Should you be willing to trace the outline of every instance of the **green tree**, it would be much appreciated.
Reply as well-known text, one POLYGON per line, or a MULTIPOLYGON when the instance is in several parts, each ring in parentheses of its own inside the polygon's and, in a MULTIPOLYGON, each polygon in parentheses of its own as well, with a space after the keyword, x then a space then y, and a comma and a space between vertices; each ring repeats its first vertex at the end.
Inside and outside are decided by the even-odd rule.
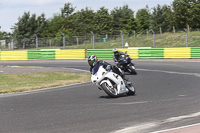
POLYGON ((55 14, 54 16, 47 21, 47 25, 46 30, 47 31, 46 34, 48 37, 55 37, 56 35, 62 27, 63 26, 64 18, 59 14, 55 14))
POLYGON ((109 10, 104 7, 102 7, 95 13, 94 20, 94 26, 93 31, 97 34, 106 34, 110 32, 112 32, 113 28, 112 30, 112 19, 108 11, 109 10))
POLYGON ((135 33, 133 32, 137 30, 137 23, 134 17, 132 16, 128 21, 128 22, 125 28, 127 33, 129 34, 127 35, 132 35, 135 33))
POLYGON ((38 16, 35 22, 36 22, 36 24, 35 33, 40 37, 47 37, 47 33, 48 31, 46 29, 47 25, 47 21, 45 17, 45 14, 43 13, 42 12, 41 16, 38 16))
POLYGON ((113 25, 116 31, 125 30, 126 32, 126 27, 130 20, 130 18, 132 18, 134 13, 133 10, 128 7, 128 5, 124 5, 123 7, 115 8, 111 11, 111 15, 113 19, 113 25))
POLYGON ((193 19, 191 27, 196 28, 200 28, 200 0, 194 0, 191 6, 192 8, 192 21, 193 19))
POLYGON ((24 12, 23 16, 21 17, 19 17, 18 22, 16 24, 14 32, 14 36, 17 40, 16 45, 21 48, 22 47, 26 48, 27 47, 31 47, 31 44, 35 44, 35 35, 36 33, 38 37, 44 37, 47 31, 45 31, 47 24, 46 17, 45 19, 45 14, 40 14, 42 15, 36 18, 36 14, 34 14, 30 15, 30 12, 24 12))
POLYGON ((63 17, 67 17, 71 15, 72 13, 73 15, 73 11, 74 12, 76 7, 72 7, 74 6, 70 3, 65 3, 64 8, 61 9, 62 18, 63 17))
POLYGON ((167 31, 171 30, 174 22, 173 23, 173 19, 174 21, 172 11, 170 7, 170 6, 165 5, 163 6, 157 5, 157 7, 155 7, 154 6, 153 11, 150 18, 150 29, 153 29, 154 31, 158 31, 160 27, 165 31, 167 31))
POLYGON ((146 8, 138 10, 136 14, 136 20, 138 27, 138 31, 143 31, 149 29, 150 25, 150 17, 151 15, 149 11, 148 6, 146 6, 146 8))
POLYGON ((172 4, 172 8, 174 12, 175 19, 176 25, 176 27, 181 28, 186 28, 189 24, 192 27, 198 27, 199 25, 200 15, 199 17, 200 13, 199 14, 200 10, 199 0, 174 0, 174 2, 172 4))
POLYGON ((80 9, 82 10, 75 13, 66 19, 65 18, 64 24, 62 28, 64 30, 67 32, 69 31, 74 35, 78 35, 78 36, 91 34, 90 31, 94 31, 93 30, 95 26, 94 25, 94 18, 95 14, 93 10, 92 10, 87 7, 84 9, 80 9))
POLYGON ((34 13, 31 17, 30 14, 30 12, 24 12, 24 15, 20 18, 19 16, 18 23, 16 23, 14 34, 16 39, 17 37, 17 47, 28 47, 30 45, 31 41, 32 40, 34 36, 35 22, 34 23, 36 15, 34 13))

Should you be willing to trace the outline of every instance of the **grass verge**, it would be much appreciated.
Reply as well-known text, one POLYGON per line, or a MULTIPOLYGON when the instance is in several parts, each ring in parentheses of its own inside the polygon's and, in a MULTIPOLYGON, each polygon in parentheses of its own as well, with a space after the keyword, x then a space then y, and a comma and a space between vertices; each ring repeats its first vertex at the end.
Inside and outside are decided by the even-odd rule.
POLYGON ((5 93, 21 92, 25 91, 29 91, 38 89, 54 87, 58 86, 69 85, 69 84, 85 82, 90 81, 90 74, 80 73, 76 73, 58 72, 43 72, 41 73, 1 73, 0 76, 0 94, 5 93))

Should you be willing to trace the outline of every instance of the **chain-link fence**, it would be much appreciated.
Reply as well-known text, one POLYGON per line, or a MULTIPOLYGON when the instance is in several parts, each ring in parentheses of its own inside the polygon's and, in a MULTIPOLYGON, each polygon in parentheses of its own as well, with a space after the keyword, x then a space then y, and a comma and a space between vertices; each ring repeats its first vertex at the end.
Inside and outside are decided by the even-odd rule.
POLYGON ((135 47, 153 47, 157 48, 172 47, 200 47, 200 31, 199 29, 191 30, 181 29, 183 30, 177 30, 175 31, 162 33, 157 31, 155 33, 153 30, 149 30, 142 32, 132 32, 136 34, 131 35, 127 35, 121 31, 118 35, 99 35, 91 34, 91 36, 74 36, 68 37, 68 36, 49 38, 41 38, 37 36, 36 35, 31 38, 12 38, 12 37, 8 39, 0 40, 0 49, 3 50, 29 50, 52 49, 93 49, 91 48, 100 49, 118 48, 135 47))

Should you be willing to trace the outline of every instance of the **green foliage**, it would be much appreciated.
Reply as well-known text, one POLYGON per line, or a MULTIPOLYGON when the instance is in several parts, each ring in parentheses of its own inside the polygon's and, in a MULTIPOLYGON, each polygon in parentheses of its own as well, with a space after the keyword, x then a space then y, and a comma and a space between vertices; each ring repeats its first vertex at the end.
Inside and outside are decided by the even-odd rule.
POLYGON ((126 32, 128 35, 132 35, 135 33, 133 32, 137 30, 137 22, 136 22, 134 17, 133 16, 129 18, 128 22, 125 27, 126 32))
MULTIPOLYGON (((161 26, 163 31, 171 31, 174 26, 181 29, 190 27, 191 28, 200 28, 200 0, 174 0, 171 5, 158 5, 150 10, 147 5, 145 8, 138 10, 134 17, 134 12, 127 4, 121 7, 117 7, 113 9, 110 13, 105 7, 101 7, 99 10, 95 11, 88 7, 84 8, 79 11, 75 11, 76 7, 75 7, 70 3, 66 3, 59 13, 55 15, 51 18, 47 20, 44 13, 37 17, 35 14, 30 14, 30 12, 25 12, 22 17, 19 17, 18 21, 15 26, 14 35, 15 44, 19 48, 25 48, 35 44, 35 33, 39 38, 52 37, 62 37, 61 32, 65 34, 66 38, 69 38, 73 36, 85 36, 83 37, 91 36, 91 30, 96 35, 104 35, 106 34, 119 35, 121 30, 127 35, 133 35, 136 30, 136 34, 145 33, 152 28, 155 32, 159 32, 161 26)), ((6 34, 1 32, 0 32, 0 38, 6 34)))
POLYGON ((52 18, 47 21, 47 25, 45 29, 48 31, 46 33, 48 37, 55 37, 57 33, 61 28, 63 24, 64 20, 64 19, 61 15, 57 14, 58 15, 54 15, 53 18, 52 18))
POLYGON ((171 24, 173 24, 173 18, 172 11, 170 7, 170 6, 165 5, 163 6, 157 5, 157 7, 155 7, 154 6, 153 11, 150 18, 150 29, 154 29, 152 30, 157 31, 161 26, 164 31, 168 31, 172 30, 171 24))
POLYGON ((93 29, 94 33, 101 35, 109 33, 112 33, 114 29, 113 30, 112 18, 108 11, 109 10, 104 8, 106 7, 102 7, 95 13, 94 20, 94 26, 95 28, 93 29))
POLYGON ((146 8, 138 10, 138 12, 136 14, 136 19, 138 26, 139 31, 143 31, 144 30, 149 29, 150 25, 150 13, 148 7, 148 5, 146 8))
POLYGON ((45 29, 47 25, 47 21, 45 17, 45 14, 40 14, 42 15, 36 18, 36 14, 34 14, 30 15, 30 12, 24 12, 24 15, 20 18, 18 19, 18 23, 16 23, 14 34, 14 37, 18 39, 14 41, 16 42, 15 43, 18 48, 22 48, 30 47, 34 42, 35 38, 35 34, 39 37, 43 37, 48 36, 47 31, 46 29, 45 29))
POLYGON ((111 11, 111 15, 113 19, 113 24, 115 31, 119 31, 121 30, 126 31, 126 27, 128 24, 129 22, 129 25, 131 20, 129 19, 132 18, 134 14, 134 11, 133 13, 132 9, 129 8, 128 5, 124 5, 123 7, 119 7, 118 9, 118 7, 111 11))
POLYGON ((0 40, 2 40, 8 38, 8 36, 9 34, 5 32, 1 32, 0 30, 0 40))
POLYGON ((75 6, 74 8, 73 5, 71 3, 67 3, 63 6, 65 7, 61 9, 62 18, 63 17, 67 17, 71 15, 75 10, 75 6))
POLYGON ((174 13, 176 25, 176 27, 180 28, 184 28, 188 26, 189 24, 192 27, 199 28, 200 16, 200 1, 198 0, 174 0, 174 3, 173 1, 172 6, 174 13))

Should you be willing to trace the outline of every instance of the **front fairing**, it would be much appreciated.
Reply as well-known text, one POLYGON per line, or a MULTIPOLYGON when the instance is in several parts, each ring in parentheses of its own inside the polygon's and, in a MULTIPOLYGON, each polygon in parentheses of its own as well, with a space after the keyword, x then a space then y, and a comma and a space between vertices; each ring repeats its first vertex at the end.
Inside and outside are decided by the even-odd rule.
POLYGON ((118 89, 118 94, 121 94, 127 92, 127 90, 123 80, 118 74, 111 72, 106 71, 103 67, 102 65, 101 66, 97 66, 97 67, 92 69, 95 71, 93 71, 91 79, 93 84, 97 85, 100 89, 101 87, 101 85, 105 82, 106 82, 112 86, 111 82, 116 84, 118 89))

